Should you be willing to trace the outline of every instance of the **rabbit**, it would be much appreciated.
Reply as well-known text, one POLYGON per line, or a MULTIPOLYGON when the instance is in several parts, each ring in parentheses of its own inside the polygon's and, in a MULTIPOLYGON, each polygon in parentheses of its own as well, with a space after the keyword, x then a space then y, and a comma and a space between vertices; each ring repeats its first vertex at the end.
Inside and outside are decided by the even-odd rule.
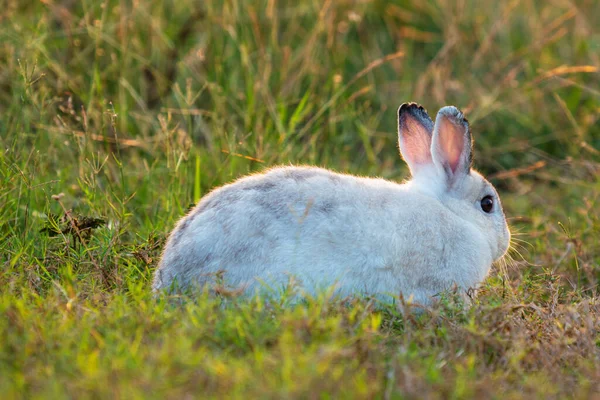
POLYGON ((319 288, 332 287, 340 295, 401 296, 415 303, 429 305, 444 290, 457 289, 467 301, 488 273, 493 262, 501 258, 509 248, 510 234, 497 191, 491 184, 472 168, 472 141, 468 122, 457 107, 447 106, 440 109, 434 124, 424 108, 416 103, 403 103, 398 110, 398 135, 400 152, 410 169, 411 179, 401 184, 387 180, 342 174, 315 167, 289 166, 272 168, 263 173, 248 176, 214 190, 203 198, 175 227, 168 239, 153 281, 153 291, 218 284, 219 279, 249 295, 262 287, 286 286, 291 276, 306 290, 314 294, 319 288))

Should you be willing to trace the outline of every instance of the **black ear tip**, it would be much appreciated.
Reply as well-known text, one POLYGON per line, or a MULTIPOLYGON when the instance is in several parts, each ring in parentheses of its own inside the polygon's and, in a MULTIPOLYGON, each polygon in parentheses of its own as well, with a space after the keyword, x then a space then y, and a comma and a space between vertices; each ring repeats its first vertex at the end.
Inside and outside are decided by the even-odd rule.
POLYGON ((423 106, 417 103, 413 102, 408 102, 400 105, 398 109, 398 118, 400 123, 403 123, 407 115, 414 117, 421 121, 427 125, 432 123, 431 119, 426 110, 423 106))
POLYGON ((420 113, 427 113, 427 112, 423 106, 417 103, 413 102, 406 102, 402 104, 401 104, 398 109, 398 115, 400 115, 406 112, 413 113, 417 112, 420 113))

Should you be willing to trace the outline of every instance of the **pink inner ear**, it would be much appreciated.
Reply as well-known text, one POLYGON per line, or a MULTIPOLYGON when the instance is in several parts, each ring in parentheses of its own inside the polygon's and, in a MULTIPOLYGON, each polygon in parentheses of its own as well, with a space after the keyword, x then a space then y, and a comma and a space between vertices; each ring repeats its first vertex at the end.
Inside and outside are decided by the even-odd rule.
POLYGON ((440 133, 440 144, 445 155, 446 155, 448 163, 453 173, 456 171, 460 164, 462 154, 464 150, 465 146, 464 128, 458 127, 453 123, 444 118, 443 125, 439 131, 440 133))
POLYGON ((410 161, 416 164, 426 164, 431 163, 431 151, 430 153, 431 140, 430 136, 418 122, 408 120, 406 126, 408 134, 404 136, 404 142, 406 154, 410 159, 410 161))

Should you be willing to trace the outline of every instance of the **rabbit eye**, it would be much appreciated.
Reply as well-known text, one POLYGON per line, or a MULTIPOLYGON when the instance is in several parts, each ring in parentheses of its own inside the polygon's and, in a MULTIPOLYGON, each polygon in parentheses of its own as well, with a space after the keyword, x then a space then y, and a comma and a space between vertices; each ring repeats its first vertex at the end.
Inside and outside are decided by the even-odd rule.
POLYGON ((492 196, 487 195, 480 202, 482 210, 487 213, 489 213, 492 211, 494 202, 492 196))

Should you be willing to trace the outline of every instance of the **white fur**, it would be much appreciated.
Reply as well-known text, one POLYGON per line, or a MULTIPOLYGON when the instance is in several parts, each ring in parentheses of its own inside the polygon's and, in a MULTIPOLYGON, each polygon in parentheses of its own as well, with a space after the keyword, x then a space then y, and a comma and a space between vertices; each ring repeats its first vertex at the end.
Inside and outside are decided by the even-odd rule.
MULTIPOLYGON (((249 294, 263 284, 276 287, 286 285, 291 275, 310 292, 335 284, 339 294, 401 295, 427 305, 437 293, 456 286, 465 292, 478 286, 485 278, 493 261, 501 257, 507 249, 510 236, 496 191, 480 174, 466 167, 464 174, 446 178, 444 170, 430 160, 428 164, 410 167, 414 178, 403 185, 385 180, 345 175, 314 167, 282 167, 270 169, 264 173, 245 177, 211 192, 186 216, 180 220, 168 239, 153 285, 155 290, 213 284, 220 271, 227 286, 244 287, 249 294), (479 201, 487 194, 495 196, 495 211, 490 214, 483 213, 479 201)), ((431 124, 411 104, 400 110, 400 146, 406 159, 403 140, 405 120, 424 129, 417 134, 431 134, 431 124)), ((425 135, 414 143, 431 143, 425 135)))

